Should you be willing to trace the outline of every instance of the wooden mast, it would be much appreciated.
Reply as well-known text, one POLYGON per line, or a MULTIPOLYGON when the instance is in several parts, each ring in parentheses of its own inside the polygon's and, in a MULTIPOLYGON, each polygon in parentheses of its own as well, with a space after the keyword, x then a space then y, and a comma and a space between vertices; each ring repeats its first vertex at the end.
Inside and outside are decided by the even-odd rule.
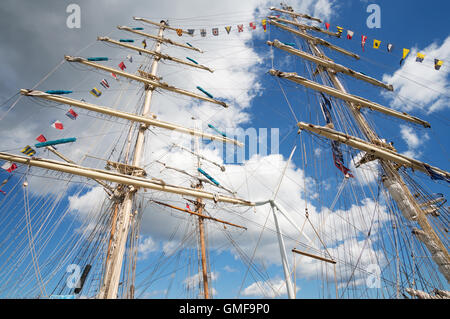
MULTIPOLYGON (((204 218, 198 215, 198 224, 199 234, 200 248, 201 258, 202 276, 204 296, 205 299, 209 299, 208 273, 206 254, 205 235, 205 231, 204 218)), ((196 212, 200 214, 204 213, 203 212, 203 203, 201 198, 197 198, 196 203, 196 212)), ((200 150, 198 138, 196 136, 195 141, 196 154, 200 154, 200 150)), ((197 169, 201 168, 201 161, 199 157, 197 157, 197 169)), ((196 189, 202 189, 203 187, 202 183, 199 179, 196 189)), ((200 172, 198 172, 198 176, 200 177, 200 172)))
MULTIPOLYGON (((198 219, 199 234, 200 244, 201 256, 202 276, 203 282, 204 298, 209 299, 208 272, 206 257, 205 231, 204 218, 199 216, 198 219)), ((203 204, 201 199, 199 198, 197 201, 196 209, 199 214, 202 214, 203 210, 203 204)), ((199 183, 199 188, 201 188, 201 183, 199 183)))
MULTIPOLYGON (((404 198, 411 204, 415 211, 417 216, 416 220, 423 232, 423 235, 417 235, 419 239, 423 242, 431 254, 440 271, 449 283, 450 281, 450 258, 447 250, 441 240, 432 227, 428 220, 426 215, 416 200, 403 180, 396 167, 391 161, 379 159, 387 180, 397 184, 401 188, 404 198)), ((358 106, 352 101, 346 101, 347 104, 361 130, 369 141, 373 143, 379 142, 380 139, 370 126, 365 119, 358 106)), ((307 34, 306 30, 299 27, 300 34, 294 33, 299 35, 303 34, 303 38, 305 38, 312 52, 317 56, 328 59, 316 44, 322 44, 321 42, 307 34)), ((331 71, 325 66, 324 69, 337 90, 345 94, 348 94, 335 72, 331 71)), ((294 13, 292 9, 288 8, 290 10, 283 10, 290 14, 295 22, 298 23, 297 18, 298 14, 294 13)), ((392 193, 391 188, 387 187, 388 190, 392 197, 397 203, 401 207, 397 194, 392 193)), ((282 29, 287 29, 283 25, 282 29)), ((272 23, 278 26, 278 23, 272 23)))

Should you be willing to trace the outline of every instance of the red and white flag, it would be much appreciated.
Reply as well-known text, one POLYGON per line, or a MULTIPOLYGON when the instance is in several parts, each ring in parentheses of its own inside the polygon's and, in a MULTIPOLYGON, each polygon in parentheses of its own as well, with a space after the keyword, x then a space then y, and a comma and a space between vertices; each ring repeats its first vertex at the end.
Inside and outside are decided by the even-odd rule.
POLYGON ((63 125, 60 121, 56 120, 58 121, 53 122, 51 126, 55 128, 56 129, 61 130, 63 129, 63 125))
POLYGON ((363 35, 362 34, 362 38, 361 45, 364 52, 364 50, 365 45, 367 38, 367 36, 363 35))
POLYGON ((255 30, 256 29, 256 25, 252 22, 250 22, 249 25, 251 29, 255 30))
POLYGON ((17 165, 14 163, 9 161, 5 163, 4 163, 1 168, 5 170, 10 173, 16 169, 17 169, 17 165))
POLYGON ((351 40, 354 34, 354 32, 353 31, 347 30, 347 39, 351 40))

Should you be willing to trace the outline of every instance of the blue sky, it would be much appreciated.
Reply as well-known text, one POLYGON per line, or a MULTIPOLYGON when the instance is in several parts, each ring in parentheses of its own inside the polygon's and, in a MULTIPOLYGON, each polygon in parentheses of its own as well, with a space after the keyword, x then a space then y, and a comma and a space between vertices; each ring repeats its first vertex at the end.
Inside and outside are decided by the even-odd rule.
MULTIPOLYGON (((190 114, 221 128, 279 128, 281 163, 287 158, 294 145, 298 146, 279 199, 287 204, 290 196, 296 197, 292 205, 302 207, 292 213, 304 214, 303 208, 307 199, 312 215, 320 213, 331 204, 343 175, 334 167, 330 148, 327 144, 302 133, 301 140, 295 129, 296 123, 277 80, 266 72, 273 66, 283 71, 305 75, 304 62, 275 49, 272 61, 267 40, 279 39, 285 42, 296 42, 295 36, 272 27, 264 34, 259 23, 254 34, 247 30, 241 39, 226 35, 223 25, 231 25, 244 24, 261 19, 268 13, 268 4, 255 1, 238 8, 222 3, 207 8, 204 1, 180 4, 171 9, 169 4, 161 4, 159 10, 149 7, 149 14, 143 14, 136 6, 115 3, 120 9, 114 10, 101 1, 96 8, 82 1, 82 29, 70 30, 65 27, 67 1, 34 8, 30 1, 7 2, 0 14, 11 19, 2 23, 5 33, 0 50, 1 64, 5 71, 0 92, 1 100, 7 100, 21 88, 30 88, 59 63, 64 54, 73 54, 93 41, 97 35, 113 33, 112 37, 131 37, 112 30, 119 24, 133 25, 132 16, 141 15, 157 20, 168 17, 172 25, 196 29, 220 26, 220 36, 202 40, 198 35, 190 42, 208 48, 203 56, 165 47, 170 53, 181 58, 188 55, 207 65, 211 63, 218 70, 211 76, 184 70, 178 74, 175 66, 163 65, 160 70, 166 82, 194 91, 197 84, 222 98, 227 98, 232 106, 227 112, 201 104, 197 104, 163 93, 155 99, 153 110, 164 120, 170 120, 190 126, 185 116, 190 114), (306 142, 308 163, 305 174, 301 142, 306 142), (304 194, 305 182, 311 182, 313 186, 307 188, 309 194, 304 194), (100 10, 104 16, 103 22, 95 18, 100 10), (329 190, 318 197, 312 196, 319 191, 329 190), (180 112, 180 104, 188 110, 180 112)), ((321 1, 317 2, 332 11, 320 11, 320 7, 308 6, 310 14, 318 13, 335 31, 337 26, 345 27, 342 39, 324 38, 334 44, 361 55, 361 60, 357 61, 326 49, 327 54, 337 62, 378 79, 392 80, 402 91, 394 91, 400 98, 373 86, 345 76, 341 77, 351 93, 409 113, 431 123, 432 129, 426 129, 372 112, 365 113, 381 137, 393 142, 397 150, 445 170, 449 170, 448 141, 449 110, 448 105, 448 68, 450 52, 447 14, 450 4, 444 1, 436 1, 432 4, 415 1, 321 1), (367 16, 366 7, 375 2, 381 7, 381 29, 369 29, 366 24, 367 16), (414 63, 416 49, 433 53, 438 51, 439 56, 428 55, 422 65, 414 63), (403 48, 413 49, 402 68, 399 63, 403 48), (444 59, 444 64, 440 71, 433 70, 434 58, 444 59), (365 52, 361 48, 361 34, 368 35, 365 52), (380 50, 372 49, 373 38, 382 41, 380 50), (356 32, 352 40, 346 40, 346 29, 356 32), (395 45, 392 53, 386 53, 386 43, 395 45)), ((124 122, 111 126, 103 119, 98 119, 82 111, 77 122, 69 122, 64 117, 65 109, 53 110, 46 108, 31 109, 34 104, 24 99, 6 115, 11 102, 3 104, 0 109, 3 127, 0 132, 5 141, 0 150, 18 154, 23 145, 35 143, 34 137, 43 132, 55 138, 78 136, 80 143, 71 149, 60 147, 78 161, 87 153, 105 158, 108 152, 118 155, 104 146, 113 141, 124 142, 125 136, 119 133, 125 127, 124 122), (58 134, 49 126, 51 119, 64 118, 68 128, 58 134), (99 149, 92 150, 90 143, 95 136, 101 136, 99 149)), ((243 283, 247 266, 237 259, 238 255, 229 242, 226 247, 220 247, 220 227, 214 225, 209 228, 212 247, 210 257, 216 298, 235 298, 241 287, 241 297, 260 298, 264 296, 253 282, 267 280, 280 289, 281 297, 286 297, 282 287, 283 272, 279 262, 279 253, 274 233, 265 234, 258 260, 267 277, 251 272, 243 283)), ((112 89, 99 100, 89 95, 89 89, 106 75, 85 72, 65 63, 39 89, 75 89, 74 97, 111 106, 120 89, 125 90, 124 83, 113 83, 112 89)), ((209 167, 209 171, 220 180, 240 188, 241 196, 261 197, 271 193, 281 170, 266 171, 251 168, 251 164, 268 170, 276 159, 270 158, 269 164, 264 165, 264 158, 256 159, 241 170, 230 165, 230 178, 209 167), (252 174, 250 191, 244 192, 242 172, 252 174)), ((162 216, 166 211, 158 212, 156 222, 149 214, 144 217, 142 240, 150 238, 148 252, 138 266, 138 273, 151 267, 170 242, 169 237, 178 221, 172 214, 166 230, 156 227, 165 225, 162 216)), ((282 80, 282 86, 298 120, 323 125, 316 94, 282 80)), ((297 272, 298 298, 334 297, 333 283, 329 281, 322 291, 316 265, 312 265, 312 271, 306 267, 297 272)), ((178 261, 171 260, 171 268, 180 265, 168 298, 186 298, 183 281, 196 270, 183 268, 183 261, 196 258, 195 240, 191 240, 178 261)), ((83 56, 112 56, 111 66, 116 66, 128 53, 98 43, 83 50, 83 56)), ((246 235, 238 231, 232 232, 234 239, 243 245, 247 255, 251 255, 261 230, 257 226, 246 235)), ((142 296, 151 298, 164 298, 170 277, 166 276, 154 283, 142 296)), ((448 193, 448 187, 443 182, 433 183, 423 174, 417 171, 415 178, 426 185, 430 192, 448 193)), ((75 185, 66 193, 83 203, 92 190, 88 187, 75 185)), ((128 90, 132 95, 130 104, 117 107, 129 110, 139 103, 140 84, 132 84, 128 90)), ((361 198, 359 202, 341 200, 337 208, 344 212, 355 207, 372 208, 371 203, 364 203, 361 198)), ((69 199, 64 198, 57 213, 84 211, 69 199)), ((72 212, 62 225, 73 231, 84 223, 72 212)), ((5 190, 10 190, 26 170, 22 166, 5 190)), ((356 153, 344 147, 347 167, 356 153)), ((261 217, 251 217, 262 225, 269 210, 260 210, 261 217)), ((127 64, 131 73, 143 59, 134 54, 135 64, 127 64)), ((102 168, 102 163, 86 158, 86 165, 102 168)), ((220 161, 220 154, 211 150, 206 153, 220 161)), ((298 238, 296 230, 286 229, 288 236, 298 238)), ((171 160, 181 165, 180 153, 171 160)), ((46 191, 53 195, 52 185, 45 184, 46 191)), ((90 216, 94 207, 89 207, 83 216, 90 216)), ((329 248, 339 250, 339 243, 330 244, 329 248)), ((247 221, 231 215, 238 224, 247 221)), ((36 190, 36 199, 47 194, 36 190)), ((43 179, 36 179, 31 185, 37 186, 43 179)), ((370 291, 369 296, 379 295, 380 291, 370 291)), ((170 33, 170 39, 181 40, 175 35, 170 33)), ((159 169, 152 166, 149 170, 158 173, 159 169)), ((4 209, 13 209, 11 201, 4 209)), ((299 222, 305 221, 303 216, 297 216, 299 222)), ((1 171, 0 180, 8 175, 1 171)), ((147 277, 145 271, 137 280, 147 277)), ((3 229, 2 236, 6 236, 8 229, 3 229)), ((145 27, 150 34, 156 30, 145 27)), ((292 3, 295 10, 301 4, 292 3)), ((155 145, 165 145, 157 139, 155 145)), ((51 247, 41 258, 48 256, 51 247)), ((183 227, 190 224, 183 219, 183 227)), ((291 240, 289 248, 296 243, 291 240)))

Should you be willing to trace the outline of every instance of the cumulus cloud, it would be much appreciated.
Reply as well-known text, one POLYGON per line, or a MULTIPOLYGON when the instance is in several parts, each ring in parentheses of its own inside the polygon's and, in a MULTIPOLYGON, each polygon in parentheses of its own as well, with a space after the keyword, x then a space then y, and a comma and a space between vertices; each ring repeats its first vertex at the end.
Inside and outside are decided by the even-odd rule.
POLYGON ((238 270, 228 265, 226 265, 222 268, 227 272, 235 272, 238 270))
MULTIPOLYGON (((192 53, 192 57, 216 70, 213 74, 179 67, 169 63, 161 63, 159 73, 167 83, 192 91, 199 85, 230 104, 230 109, 223 109, 218 106, 178 97, 173 94, 158 90, 153 99, 151 111, 161 119, 177 123, 184 126, 193 126, 192 117, 202 121, 204 130, 211 121, 217 127, 238 129, 245 123, 252 122, 254 114, 249 114, 252 101, 260 93, 261 87, 259 75, 264 60, 269 51, 257 52, 251 44, 251 33, 228 35, 226 44, 221 37, 193 38, 192 44, 206 50, 204 55, 192 53)), ((306 176, 303 170, 290 163, 276 200, 286 208, 286 212, 302 230, 302 234, 280 215, 280 226, 286 238, 286 247, 295 247, 300 241, 325 254, 324 248, 312 229, 306 221, 305 210, 308 201, 309 218, 322 234, 333 233, 335 237, 323 237, 330 253, 338 258, 348 253, 350 247, 354 247, 353 255, 360 256, 363 245, 360 237, 367 233, 370 225, 375 233, 386 219, 383 209, 375 224, 371 223, 365 212, 377 209, 373 201, 365 200, 350 207, 346 210, 331 212, 324 208, 317 207, 310 201, 317 197, 315 189, 316 181, 306 176), (352 232, 346 231, 350 220, 353 226, 352 232)), ((270 207, 266 206, 250 209, 207 202, 205 210, 213 216, 233 223, 245 225, 248 229, 244 232, 227 226, 226 230, 214 223, 207 224, 209 245, 211 249, 231 251, 236 257, 240 254, 230 246, 223 248, 228 239, 227 234, 235 235, 233 239, 247 256, 252 256, 257 241, 259 245, 253 260, 268 265, 280 266, 280 257, 270 207)), ((85 113, 75 122, 68 122, 66 134, 81 135, 85 138, 71 148, 60 147, 67 156, 88 166, 104 168, 104 161, 98 159, 116 158, 124 152, 128 131, 125 122, 92 117, 85 113), (94 155, 97 159, 85 158, 86 154, 94 155)), ((287 159, 278 154, 263 156, 255 155, 240 165, 227 164, 223 174, 213 166, 203 163, 223 185, 237 192, 237 196, 254 201, 261 201, 271 198, 287 159)), ((189 187, 192 181, 184 175, 175 173, 154 162, 158 160, 196 175, 196 161, 184 151, 169 147, 174 141, 189 147, 191 141, 184 136, 177 136, 152 127, 147 136, 143 165, 150 177, 161 178, 167 183, 189 187)), ((141 258, 145 259, 152 251, 161 250, 168 255, 180 248, 180 242, 184 234, 173 231, 184 221, 192 228, 191 217, 165 209, 150 202, 143 211, 141 228, 143 236, 138 248, 141 258)), ((126 98, 119 93, 109 95, 105 93, 101 103, 120 109, 137 111, 142 104, 140 86, 121 79, 120 83, 114 81, 115 90, 122 89, 129 93, 126 98)), ((82 212, 94 210, 105 197, 103 188, 95 187, 86 193, 70 196, 69 201, 72 209, 82 212)), ((286 295, 284 281, 276 277, 272 281, 252 283, 244 291, 244 295, 252 296, 262 295, 272 297, 286 295)), ((266 10, 270 1, 227 1, 218 3, 217 12, 229 12, 235 9, 252 13, 244 19, 250 20, 257 10, 266 10)), ((200 0, 169 5, 162 2, 159 13, 161 17, 177 14, 181 17, 198 15, 197 8, 206 4, 200 0)), ((291 3, 296 10, 324 18, 330 15, 333 2, 324 0, 316 1, 311 0, 291 3)), ((64 71, 70 71, 72 84, 82 91, 88 91, 103 75, 83 82, 81 74, 86 74, 66 64, 64 71)), ((186 202, 178 196, 148 191, 138 195, 147 200, 157 199, 183 206, 186 202)), ((217 144, 211 143, 201 148, 201 154, 214 161, 223 164, 223 157, 217 144)), ((48 129, 37 125, 18 135, 15 144, 28 144, 30 139, 48 129)), ((313 279, 321 267, 313 261, 307 261, 297 268, 297 273, 313 279)), ((121 15, 138 16, 143 12, 135 8, 149 5, 144 1, 135 4, 131 10, 118 1, 116 9, 121 15)), ((26 107, 15 110, 3 131, 19 125, 23 120, 16 113, 25 112, 26 107)), ((129 53, 108 47, 108 51, 89 51, 84 54, 110 53, 115 59, 121 59, 129 53)), ((369 263, 378 252, 368 245, 361 261, 362 266, 369 263)), ((49 81, 47 88, 66 84, 62 73, 49 81)), ((182 56, 187 53, 177 48, 164 47, 164 52, 174 56, 182 56)), ((184 285, 197 285, 199 277, 185 279, 184 285)), ((34 110, 32 114, 46 123, 45 113, 34 110)), ((139 62, 150 62, 139 58, 132 64, 127 63, 131 73, 139 62)), ((65 110, 58 110, 50 116, 64 116, 65 110)), ((349 277, 348 272, 344 269, 340 272, 342 280, 349 277)), ((185 22, 174 18, 169 21, 173 25, 185 22)), ((98 99, 88 96, 90 102, 100 103, 98 99)), ((217 192, 215 188, 205 185, 206 190, 217 192)), ((197 30, 203 25, 200 20, 195 26, 197 30)), ((49 136, 56 137, 56 132, 49 130, 49 136)), ((217 274, 212 272, 212 280, 217 279, 217 274)), ((60 190, 48 187, 49 191, 57 192, 60 190)), ((48 35, 40 34, 41 42, 48 35)), ((113 15, 105 21, 115 21, 113 15)), ((320 149, 316 149, 316 155, 320 157, 320 149)), ((120 37, 123 33, 116 33, 114 37, 120 37)), ((131 22, 122 18, 123 24, 131 22)), ((148 28, 150 34, 156 30, 148 28)), ((80 92, 76 98, 84 97, 80 92)), ((93 20, 92 25, 100 23, 93 20)))
MULTIPOLYGON (((243 296, 254 297, 275 298, 287 295, 287 291, 286 286, 284 279, 270 279, 266 281, 258 281, 253 283, 244 289, 242 293, 243 296)), ((300 288, 296 286, 296 292, 300 290, 300 288)))
POLYGON ((138 248, 138 253, 140 254, 139 258, 142 259, 147 259, 150 254, 151 253, 158 250, 158 244, 149 236, 142 236, 139 243, 138 248))
POLYGON ((77 211, 85 214, 89 212, 105 199, 105 193, 102 187, 95 187, 90 190, 82 195, 75 195, 69 196, 69 205, 72 210, 77 211))
POLYGON ((368 185, 373 183, 377 181, 379 173, 379 165, 377 160, 371 161, 367 163, 363 164, 356 168, 356 164, 362 159, 365 154, 366 153, 362 152, 355 155, 350 163, 349 169, 355 177, 355 181, 361 185, 368 185))
MULTIPOLYGON (((370 241, 364 244, 363 240, 370 230, 374 237, 389 219, 384 207, 379 206, 377 202, 366 198, 360 203, 356 203, 347 209, 337 209, 330 211, 323 207, 320 211, 310 203, 308 207, 309 219, 319 233, 326 246, 325 249, 304 215, 306 205, 303 186, 304 172, 291 164, 288 168, 276 200, 283 205, 287 213, 303 231, 302 235, 279 213, 279 223, 284 235, 287 249, 296 247, 301 243, 317 254, 338 259, 350 258, 354 263, 359 258, 359 268, 369 264, 377 263, 383 259, 380 252, 373 248, 370 241)), ((220 251, 226 249, 240 259, 240 254, 231 246, 224 248, 224 243, 228 243, 227 233, 232 236, 234 241, 247 256, 254 256, 254 262, 267 266, 281 264, 278 244, 270 206, 263 206, 252 209, 232 207, 222 204, 215 205, 207 202, 205 210, 214 217, 248 227, 245 232, 229 226, 224 230, 222 225, 206 222, 207 228, 209 249, 220 251), (258 243, 256 251, 254 246, 258 243)), ((267 200, 271 197, 279 179, 281 168, 285 162, 279 154, 265 157, 255 156, 241 166, 226 165, 228 187, 238 191, 239 196, 256 201, 267 200)), ((186 232, 178 231, 183 220, 190 231, 195 230, 195 218, 150 204, 143 213, 142 222, 142 234, 152 236, 152 241, 162 243, 162 251, 169 256, 179 249, 196 247, 196 240, 186 241, 186 232)), ((304 258, 295 269, 299 278, 312 279, 323 270, 323 263, 304 258)), ((351 265, 344 263, 339 263, 337 281, 347 281, 352 274, 351 265)), ((180 199, 176 196, 164 195, 164 201, 180 206, 180 199)), ((256 294, 255 289, 260 285, 254 285, 245 292, 249 295, 256 294)), ((181 168, 189 169, 189 163, 180 161, 181 168)), ((312 181, 310 188, 307 193, 314 194, 312 181)), ((358 270, 354 276, 360 277, 364 274, 358 270)), ((160 198, 162 194, 151 194, 152 197, 160 198)), ((264 290, 269 297, 275 295, 264 290)), ((187 179, 178 181, 188 183, 187 179)), ((261 284, 264 288, 268 285, 261 284)), ((181 156, 175 156, 178 160, 181 156)))
POLYGON ((419 150, 419 149, 423 144, 424 143, 429 140, 429 138, 428 134, 422 134, 419 138, 419 136, 411 127, 404 125, 400 125, 401 130, 400 131, 402 139, 404 140, 408 147, 408 150, 403 154, 409 157, 415 158, 419 158, 422 154, 419 150))

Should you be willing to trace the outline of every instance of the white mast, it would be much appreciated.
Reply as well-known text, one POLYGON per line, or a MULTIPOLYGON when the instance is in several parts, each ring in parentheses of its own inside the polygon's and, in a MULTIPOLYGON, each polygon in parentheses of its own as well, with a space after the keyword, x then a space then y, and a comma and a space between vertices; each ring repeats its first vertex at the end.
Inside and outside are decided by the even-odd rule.
MULTIPOLYGON (((67 162, 67 163, 33 157, 29 158, 0 152, 0 159, 5 159, 24 164, 86 177, 93 179, 105 187, 104 181, 115 182, 117 186, 113 193, 115 198, 114 212, 111 222, 111 231, 104 271, 98 298, 114 299, 118 297, 118 292, 126 247, 130 226, 134 217, 132 212, 135 199, 135 194, 139 188, 147 188, 175 194, 195 197, 200 204, 197 208, 200 223, 209 216, 202 216, 202 199, 248 206, 253 206, 254 203, 237 198, 204 191, 200 188, 194 189, 170 185, 161 180, 144 178, 147 173, 140 167, 144 150, 145 133, 150 126, 155 126, 163 129, 174 130, 197 137, 202 137, 242 146, 243 144, 235 140, 221 136, 209 134, 204 132, 157 120, 155 115, 149 112, 154 89, 159 88, 223 106, 228 107, 224 102, 171 86, 161 81, 157 75, 158 63, 161 58, 170 60, 206 70, 212 72, 209 68, 188 63, 161 53, 161 46, 163 42, 201 52, 201 50, 178 43, 162 37, 166 24, 163 20, 159 25, 159 35, 155 36, 137 32, 127 27, 119 28, 121 29, 156 39, 157 43, 154 51, 144 50, 131 46, 125 47, 154 56, 150 73, 139 70, 139 76, 111 68, 80 57, 65 56, 67 61, 79 63, 105 71, 114 73, 129 79, 145 83, 145 98, 141 115, 118 111, 109 108, 55 95, 33 90, 21 90, 21 94, 75 106, 92 111, 132 121, 140 125, 135 144, 133 158, 131 164, 123 163, 107 162, 118 172, 89 168, 77 165, 60 154, 55 154, 67 162)), ((209 297, 205 288, 205 298, 209 297)), ((121 44, 108 41, 115 44, 121 44)))
MULTIPOLYGON (((113 235, 112 244, 108 253, 110 257, 106 262, 103 283, 100 292, 100 298, 113 299, 117 298, 119 284, 124 254, 132 215, 131 216, 136 188, 129 188, 121 205, 116 225, 117 229, 117 233, 113 235)), ((132 166, 136 167, 140 167, 142 158, 143 148, 147 126, 141 123, 136 141, 132 166)), ((141 117, 148 117, 150 110, 150 105, 155 87, 147 85, 145 87, 145 99, 141 117)), ((150 75, 156 76, 158 66, 159 58, 155 57, 152 64, 150 75)), ((164 24, 159 27, 158 37, 162 37, 164 29, 164 24)), ((161 48, 161 42, 157 42, 155 52, 160 52, 161 48)))
MULTIPOLYGON (((269 202, 271 206, 273 216, 276 228, 277 235, 282 264, 284 273, 287 292, 289 299, 295 299, 295 292, 293 282, 292 283, 291 273, 289 265, 284 241, 282 231, 279 225, 277 214, 277 211, 281 211, 275 202, 275 200, 282 182, 287 169, 294 154, 296 147, 294 147, 287 162, 281 175, 277 186, 273 194, 272 198, 269 202)), ((263 204, 262 202, 258 204, 263 204)), ((287 218, 287 215, 284 216, 287 218)))

